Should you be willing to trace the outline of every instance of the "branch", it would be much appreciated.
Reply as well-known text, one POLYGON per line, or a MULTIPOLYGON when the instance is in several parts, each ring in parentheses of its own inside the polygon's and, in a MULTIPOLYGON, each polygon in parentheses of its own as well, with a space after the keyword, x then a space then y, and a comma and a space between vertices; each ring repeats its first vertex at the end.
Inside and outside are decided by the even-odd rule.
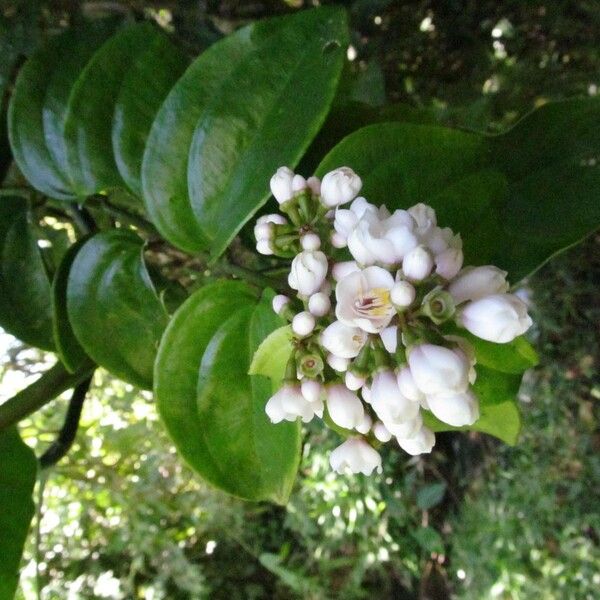
POLYGON ((33 383, 0 406, 0 432, 16 423, 42 407, 63 392, 77 385, 91 375, 96 365, 89 364, 74 374, 68 372, 61 363, 57 362, 52 368, 47 371, 33 383))
POLYGON ((84 401, 91 383, 92 377, 91 375, 74 388, 62 428, 57 438, 39 459, 40 467, 44 469, 55 465, 60 459, 64 457, 72 445, 74 441, 78 427, 84 401))

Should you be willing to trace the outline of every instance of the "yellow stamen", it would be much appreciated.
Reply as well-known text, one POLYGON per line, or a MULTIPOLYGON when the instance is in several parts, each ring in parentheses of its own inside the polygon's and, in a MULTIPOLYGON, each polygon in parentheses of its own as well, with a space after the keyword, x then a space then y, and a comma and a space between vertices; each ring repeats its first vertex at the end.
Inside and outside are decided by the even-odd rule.
POLYGON ((391 308, 390 293, 388 289, 384 288, 374 288, 363 294, 358 297, 355 302, 355 308, 359 313, 368 317, 379 317, 386 316, 391 308))

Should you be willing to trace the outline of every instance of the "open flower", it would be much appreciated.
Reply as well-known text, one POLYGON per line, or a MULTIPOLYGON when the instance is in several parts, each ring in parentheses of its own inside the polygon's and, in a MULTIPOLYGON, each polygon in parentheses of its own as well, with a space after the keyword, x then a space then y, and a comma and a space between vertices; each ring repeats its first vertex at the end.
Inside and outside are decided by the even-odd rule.
POLYGON ((369 333, 379 333, 390 323, 395 311, 390 299, 390 291, 394 284, 394 279, 390 272, 382 268, 374 266, 360 271, 351 273, 338 283, 335 290, 337 303, 336 310, 336 317, 344 324, 351 327, 357 327, 369 333))
POLYGON ((397 441, 402 449, 409 454, 414 456, 426 453, 430 453, 435 443, 435 434, 427 427, 423 425, 415 434, 407 438, 403 438, 397 437, 397 441))
POLYGON ((290 384, 286 384, 270 398, 266 405, 265 410, 270 420, 274 423, 278 423, 284 420, 290 421, 294 421, 300 416, 304 422, 309 422, 319 410, 321 408, 321 416, 323 408, 310 402, 304 397, 301 391, 300 385, 290 384))
POLYGON ((367 335, 361 328, 348 326, 340 321, 335 321, 324 330, 321 335, 321 343, 326 350, 336 356, 349 359, 357 356, 367 340, 367 335))
POLYGON ((352 473, 362 473, 369 476, 376 469, 381 472, 381 458, 378 452, 374 449, 362 438, 350 438, 333 450, 330 456, 330 463, 332 468, 337 472, 342 474, 348 471, 352 473))

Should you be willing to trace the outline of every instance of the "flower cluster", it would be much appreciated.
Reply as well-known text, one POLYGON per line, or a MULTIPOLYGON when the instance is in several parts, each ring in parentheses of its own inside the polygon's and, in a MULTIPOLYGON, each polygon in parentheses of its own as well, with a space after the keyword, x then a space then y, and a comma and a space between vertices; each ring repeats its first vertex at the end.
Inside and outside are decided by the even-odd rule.
POLYGON ((368 474, 382 466, 376 446, 395 438, 402 449, 413 456, 432 451, 436 435, 423 422, 423 410, 430 411, 438 420, 453 426, 471 426, 479 417, 479 402, 471 387, 477 378, 475 352, 460 330, 492 342, 506 343, 525 332, 531 324, 524 302, 508 292, 507 273, 493 266, 463 267, 462 239, 449 228, 438 227, 435 210, 423 203, 391 213, 385 206, 377 207, 358 195, 363 181, 350 168, 342 167, 326 174, 320 182, 316 177, 306 179, 281 166, 271 180, 271 189, 283 213, 259 217, 255 229, 258 253, 293 258, 287 283, 296 293, 296 298, 279 295, 273 299, 273 310, 291 322, 294 348, 281 389, 267 403, 266 412, 273 423, 300 418, 306 423, 317 415, 348 439, 331 453, 330 461, 334 470, 368 474))

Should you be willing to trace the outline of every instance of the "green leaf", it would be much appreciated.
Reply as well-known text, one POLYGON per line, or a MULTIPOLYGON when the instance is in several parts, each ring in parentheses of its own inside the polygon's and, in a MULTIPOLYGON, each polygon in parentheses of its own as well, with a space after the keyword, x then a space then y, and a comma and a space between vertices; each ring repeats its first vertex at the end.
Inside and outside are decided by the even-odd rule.
POLYGON ((447 485, 443 482, 439 482, 422 487, 417 491, 416 498, 418 507, 424 510, 428 510, 439 504, 444 497, 447 485))
POLYGON ((372 202, 393 208, 405 208, 419 202, 430 203, 438 212, 439 222, 464 234, 466 264, 492 263, 507 270, 513 283, 527 275, 554 254, 579 241, 597 228, 600 221, 600 204, 596 201, 600 188, 600 167, 597 158, 600 153, 600 139, 592 133, 600 124, 600 99, 581 99, 545 106, 526 117, 512 129, 499 136, 490 136, 434 126, 392 123, 368 126, 348 136, 327 155, 317 171, 320 175, 345 163, 360 173, 364 183, 362 193, 372 202))
POLYGON ((159 411, 169 433, 182 456, 201 476, 213 485, 231 494, 250 500, 270 500, 284 504, 289 495, 299 461, 299 423, 271 425, 264 411, 264 406, 271 393, 271 384, 265 377, 247 375, 252 356, 262 340, 282 322, 272 312, 268 296, 259 303, 249 287, 241 282, 219 282, 200 289, 189 298, 175 314, 162 339, 155 367, 155 394, 159 411))
POLYGON ((27 204, 23 199, 15 197, 2 197, 0 201, 0 326, 13 335, 30 345, 49 350, 54 348, 52 333, 52 309, 50 284, 36 239, 33 234, 28 218, 27 204))
POLYGON ((67 286, 67 303, 68 317, 78 341, 91 358, 116 376, 137 386, 148 389, 152 387, 153 366, 158 344, 168 320, 167 314, 157 295, 143 260, 143 240, 131 231, 118 229, 97 234, 85 242, 77 254, 70 269, 67 286))
POLYGON ((291 337, 291 326, 287 325, 278 328, 265 338, 258 347, 252 359, 248 373, 251 375, 261 375, 269 378, 272 382, 272 386, 274 391, 280 387, 283 380, 287 363, 292 351, 291 337))
POLYGON ((145 47, 133 60, 121 83, 120 90, 115 102, 112 135, 112 143, 116 163, 121 176, 131 190, 138 196, 142 195, 141 176, 142 159, 148 135, 154 119, 163 101, 184 70, 189 61, 180 49, 172 43, 166 35, 155 29, 148 29, 146 35, 145 47))
POLYGON ((123 187, 124 183, 115 162, 112 143, 112 128, 115 103, 125 76, 138 55, 143 52, 149 39, 155 36, 153 25, 147 23, 140 23, 123 29, 105 43, 92 57, 73 86, 69 99, 65 125, 65 138, 70 177, 77 196, 86 196, 114 187, 123 187))
POLYGON ((486 433, 498 438, 511 446, 516 444, 521 427, 521 418, 516 399, 521 381, 521 374, 505 373, 479 365, 477 365, 477 379, 473 387, 473 392, 477 395, 480 405, 480 418, 473 426, 454 427, 441 422, 428 411, 423 411, 424 422, 434 431, 438 432, 443 431, 471 430, 486 433))
POLYGON ((85 363, 89 360, 84 350, 78 341, 74 333, 69 320, 67 306, 67 286, 69 274, 77 253, 90 237, 87 236, 79 240, 68 249, 55 273, 52 288, 54 318, 53 323, 53 335, 56 348, 62 362, 70 373, 74 373, 83 367, 85 363))
POLYGON ((322 125, 334 96, 344 60, 348 36, 344 10, 330 7, 301 12, 291 16, 257 23, 249 34, 251 47, 229 76, 222 78, 218 91, 210 97, 198 119, 189 151, 188 182, 191 204, 195 215, 210 243, 211 254, 219 256, 245 222, 266 202, 269 196, 268 180, 279 165, 295 167, 322 125))
POLYGON ((23 549, 34 513, 34 505, 32 497, 37 471, 37 462, 33 453, 22 441, 15 427, 0 432, 0 554, 0 598, 8 600, 13 598, 18 584, 20 563, 23 549))
POLYGON ((422 549, 429 553, 433 553, 444 554, 444 543, 442 537, 434 528, 428 526, 416 529, 412 534, 412 535, 422 549))

